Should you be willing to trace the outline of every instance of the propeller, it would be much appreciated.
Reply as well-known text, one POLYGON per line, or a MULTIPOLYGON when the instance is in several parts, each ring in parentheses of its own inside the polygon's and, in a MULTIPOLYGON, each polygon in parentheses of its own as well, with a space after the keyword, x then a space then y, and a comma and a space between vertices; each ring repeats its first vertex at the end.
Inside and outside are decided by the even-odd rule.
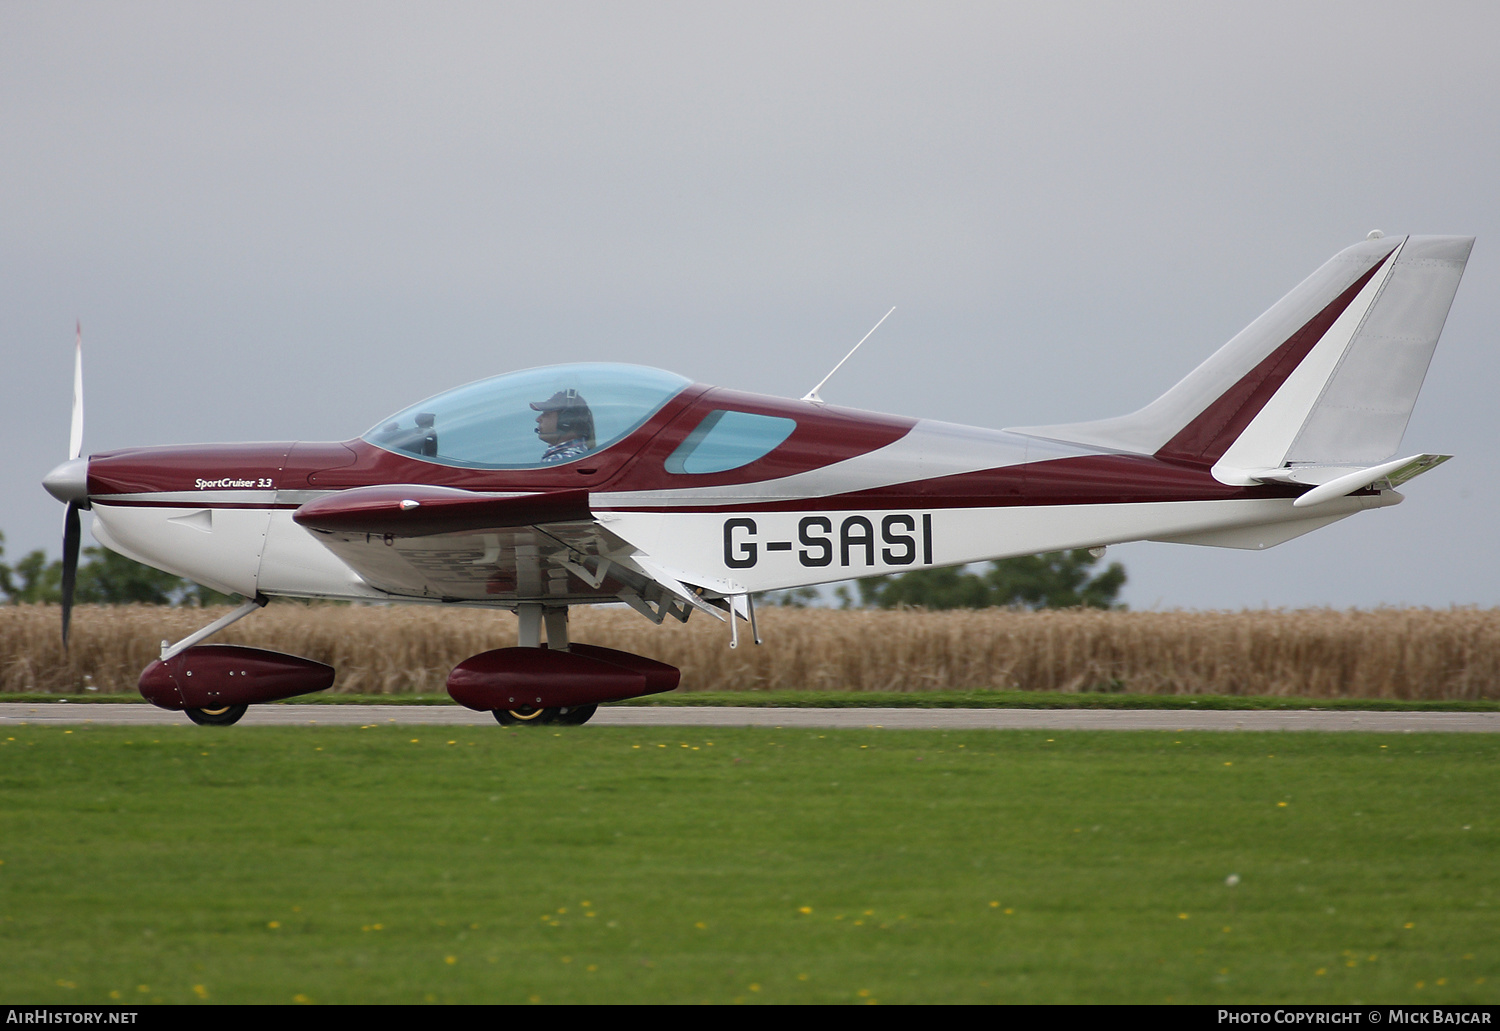
POLYGON ((55 468, 44 478, 43 485, 54 497, 67 504, 64 525, 61 587, 62 637, 65 649, 67 645, 81 538, 81 510, 88 507, 87 484, 87 459, 81 459, 83 427, 83 403, 81 326, 79 322, 75 345, 74 387, 68 460, 55 468))
POLYGON ((81 532, 80 506, 78 502, 69 502, 66 508, 63 539, 63 563, 61 581, 62 640, 66 651, 67 646, 77 569, 81 532))

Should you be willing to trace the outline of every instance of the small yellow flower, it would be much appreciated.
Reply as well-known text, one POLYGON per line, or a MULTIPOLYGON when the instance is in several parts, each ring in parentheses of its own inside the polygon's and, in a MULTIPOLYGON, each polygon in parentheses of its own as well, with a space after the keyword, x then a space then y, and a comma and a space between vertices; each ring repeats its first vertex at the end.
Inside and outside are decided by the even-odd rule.
POLYGON ((804 914, 810 914, 812 911, 811 907, 807 906, 803 906, 799 908, 798 912, 804 914))
POLYGON ((278 929, 281 925, 279 921, 272 920, 268 922, 267 927, 273 929, 278 929))
POLYGON ((193 986, 194 993, 201 999, 206 999, 209 993, 204 985, 199 984, 193 986))
POLYGON ((457 957, 450 955, 445 957, 444 962, 449 965, 455 965, 457 962, 457 957))

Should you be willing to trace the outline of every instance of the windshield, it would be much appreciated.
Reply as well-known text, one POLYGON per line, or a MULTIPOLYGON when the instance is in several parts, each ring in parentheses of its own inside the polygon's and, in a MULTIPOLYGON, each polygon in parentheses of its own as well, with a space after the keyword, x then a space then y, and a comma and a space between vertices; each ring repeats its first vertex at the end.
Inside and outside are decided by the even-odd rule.
POLYGON ((362 439, 381 448, 444 465, 488 469, 538 468, 573 461, 609 447, 639 427, 692 381, 674 374, 641 366, 595 363, 536 368, 486 379, 436 395, 385 420, 366 433, 362 439))

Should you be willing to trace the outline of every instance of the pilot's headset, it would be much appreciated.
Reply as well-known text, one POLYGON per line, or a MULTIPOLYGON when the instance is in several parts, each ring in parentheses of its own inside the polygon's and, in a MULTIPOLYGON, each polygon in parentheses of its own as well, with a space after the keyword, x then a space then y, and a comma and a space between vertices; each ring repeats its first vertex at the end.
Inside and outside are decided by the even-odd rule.
POLYGON ((544 402, 532 402, 531 409, 541 412, 556 411, 558 416, 557 424, 559 431, 567 435, 567 439, 583 438, 591 450, 596 446, 593 416, 585 400, 575 388, 557 391, 544 402))
POLYGON ((596 446, 594 418, 586 402, 576 389, 569 388, 563 394, 564 406, 558 411, 558 426, 560 431, 574 438, 581 437, 585 439, 588 447, 592 449, 596 446))

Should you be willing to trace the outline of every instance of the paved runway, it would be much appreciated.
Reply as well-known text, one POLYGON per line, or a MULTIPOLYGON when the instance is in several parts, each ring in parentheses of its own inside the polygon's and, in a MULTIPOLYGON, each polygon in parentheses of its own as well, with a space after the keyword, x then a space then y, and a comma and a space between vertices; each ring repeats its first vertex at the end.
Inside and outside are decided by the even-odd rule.
MULTIPOLYGON (((1500 712, 1380 712, 1274 711, 945 709, 875 708, 852 709, 616 706, 602 708, 589 726, 712 727, 737 726, 910 729, 1183 730, 1248 731, 1289 730, 1395 732, 1500 732, 1500 712)), ((372 724, 497 726, 491 716, 454 705, 411 706, 273 704, 253 706, 238 726, 339 725, 372 724)), ((191 725, 185 716, 144 704, 98 703, 0 703, 0 725, 39 724, 152 725, 172 724, 191 725)))

